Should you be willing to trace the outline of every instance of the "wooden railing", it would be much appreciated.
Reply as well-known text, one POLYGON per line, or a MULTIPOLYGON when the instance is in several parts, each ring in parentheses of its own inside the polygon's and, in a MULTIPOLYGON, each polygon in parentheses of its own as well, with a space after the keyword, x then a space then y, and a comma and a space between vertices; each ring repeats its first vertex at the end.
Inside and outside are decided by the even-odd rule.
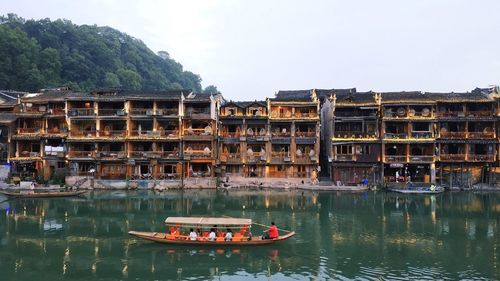
POLYGON ((271 135, 273 137, 277 137, 282 138, 287 137, 291 137, 291 133, 289 132, 272 132, 271 135))
POLYGON ((283 152, 272 152, 271 155, 271 162, 274 163, 287 163, 291 162, 291 157, 289 153, 283 152))
POLYGON ((231 163, 240 164, 242 159, 241 158, 241 153, 221 153, 220 156, 220 160, 223 162, 231 163))
POLYGON ((175 116, 179 115, 179 112, 178 108, 157 108, 156 113, 156 115, 171 116, 175 116))
POLYGON ((41 153, 37 151, 19 151, 19 157, 40 157, 41 153))
POLYGON ((431 132, 423 132, 425 131, 415 132, 415 131, 411 133, 411 137, 415 139, 426 139, 433 138, 433 133, 431 132))
POLYGON ((87 130, 83 131, 71 130, 69 134, 70 137, 88 138, 95 138, 96 136, 96 130, 87 130))
POLYGON ((442 131, 444 132, 440 132, 440 138, 459 138, 457 139, 467 138, 467 132, 446 132, 442 131))
POLYGON ((316 137, 316 132, 310 131, 306 132, 295 132, 295 137, 299 137, 300 139, 300 137, 309 138, 316 137))
POLYGON ((468 132, 468 138, 474 138, 478 139, 489 138, 493 138, 495 137, 495 133, 493 132, 468 132))
POLYGON ((344 138, 348 139, 351 138, 377 138, 376 133, 372 132, 371 133, 356 131, 335 131, 334 133, 334 137, 339 139, 344 138))
POLYGON ((466 155, 464 154, 440 154, 439 158, 441 162, 442 161, 453 161, 451 162, 458 161, 465 161, 466 155))
POLYGON ((300 156, 296 155, 294 161, 295 164, 312 164, 311 157, 308 155, 302 155, 300 156))
POLYGON ((211 158, 213 157, 213 153, 212 151, 208 152, 206 152, 203 150, 185 150, 184 152, 184 156, 186 157, 190 157, 191 159, 206 158, 211 158))
POLYGON ((101 116, 125 116, 125 112, 124 109, 99 109, 98 111, 98 115, 101 116))
POLYGON ((201 128, 199 129, 184 129, 184 135, 187 136, 209 136, 213 135, 213 130, 206 130, 205 128, 201 128))
POLYGON ((97 132, 99 137, 124 137, 127 135, 127 131, 125 130, 100 130, 98 131, 97 132))
POLYGON ((154 111, 152 108, 133 108, 131 109, 130 110, 130 115, 140 115, 149 116, 154 115, 155 112, 154 111))
POLYGON ((40 128, 18 128, 18 134, 31 134, 42 133, 42 129, 40 128))
POLYGON ((95 115, 95 113, 94 108, 72 108, 68 110, 68 113, 70 117, 73 116, 91 116, 95 115))
POLYGON ((495 160, 495 156, 490 154, 471 154, 467 155, 467 161, 476 162, 490 162, 495 160))
POLYGON ((353 154, 336 154, 335 156, 335 160, 338 161, 351 161, 355 159, 355 155, 353 154))
POLYGON ((432 155, 410 155, 410 162, 430 162, 434 161, 434 156, 432 155))
POLYGON ((95 157, 95 151, 76 151, 70 150, 68 153, 68 157, 73 158, 91 158, 95 157))
POLYGON ((438 111, 437 114, 438 117, 492 117, 494 113, 493 110, 489 111, 490 110, 483 110, 481 111, 438 111))
POLYGON ((48 128, 46 131, 47 134, 58 134, 67 133, 68 129, 64 127, 62 128, 55 127, 53 128, 48 128))
POLYGON ((408 138, 408 134, 406 133, 385 133, 384 138, 387 139, 406 139, 408 138))
POLYGON ((386 155, 384 159, 385 162, 398 162, 396 163, 406 162, 407 158, 407 156, 405 155, 386 155))
POLYGON ((125 151, 98 151, 96 155, 97 155, 98 158, 113 159, 123 159, 127 157, 125 151))

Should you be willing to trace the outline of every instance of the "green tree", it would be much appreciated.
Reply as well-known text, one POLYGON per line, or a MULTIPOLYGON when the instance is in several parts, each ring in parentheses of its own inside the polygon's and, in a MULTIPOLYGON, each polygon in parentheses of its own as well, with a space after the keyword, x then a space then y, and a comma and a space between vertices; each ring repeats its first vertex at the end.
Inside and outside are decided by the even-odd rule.
POLYGON ((202 91, 200 75, 184 70, 182 65, 171 58, 167 51, 161 51, 155 54, 141 41, 109 27, 100 27, 93 25, 76 25, 67 20, 25 20, 12 13, 6 16, 0 16, 0 88, 22 90, 39 90, 34 87, 47 87, 63 85, 69 85, 75 90, 92 90, 102 87, 120 87, 131 90, 191 89, 196 92, 202 91))
POLYGON ((212 85, 210 85, 204 88, 203 93, 208 94, 215 94, 219 93, 219 92, 216 86, 212 85))
POLYGON ((108 71, 105 75, 104 83, 104 87, 111 88, 117 88, 121 87, 120 79, 119 78, 116 74, 109 72, 108 71))
POLYGON ((140 90, 142 87, 141 82, 142 84, 142 77, 136 72, 132 70, 128 69, 122 69, 124 68, 117 70, 117 75, 120 81, 121 85, 123 85, 126 89, 135 90, 140 90))

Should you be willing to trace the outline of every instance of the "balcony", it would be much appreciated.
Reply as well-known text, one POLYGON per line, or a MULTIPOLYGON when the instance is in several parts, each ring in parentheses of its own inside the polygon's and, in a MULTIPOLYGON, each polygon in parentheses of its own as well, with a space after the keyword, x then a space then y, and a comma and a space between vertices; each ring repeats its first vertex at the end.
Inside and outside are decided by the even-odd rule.
POLYGON ((276 164, 291 163, 291 159, 289 155, 289 153, 283 152, 272 152, 271 155, 271 163, 276 164))
POLYGON ((118 137, 122 138, 126 137, 127 133, 127 131, 125 130, 100 130, 96 132, 100 138, 118 138, 118 137))
POLYGON ((70 150, 68 153, 68 158, 94 158, 95 156, 95 151, 74 151, 70 150))
POLYGON ((311 159, 316 159, 316 157, 315 156, 311 157, 308 155, 303 155, 299 156, 296 156, 294 162, 296 164, 312 164, 316 162, 311 159))
POLYGON ((291 137, 291 133, 289 132, 272 132, 271 135, 273 138, 289 138, 291 137))
POLYGON ((64 128, 55 127, 54 128, 50 128, 46 130, 46 134, 52 135, 65 134, 68 132, 67 128, 63 127, 64 128))
POLYGON ((94 116, 95 114, 94 108, 72 108, 68 110, 68 116, 71 117, 83 116, 84 117, 94 116))
POLYGON ((295 135, 296 138, 315 138, 316 136, 316 132, 296 132, 295 135))
POLYGON ((467 132, 468 138, 477 139, 488 139, 495 138, 495 133, 493 132, 486 132, 482 131, 484 132, 467 132))
POLYGON ((493 110, 489 111, 490 110, 484 110, 482 111, 465 111, 467 112, 461 111, 441 111, 437 112, 437 116, 439 117, 446 118, 458 117, 465 118, 463 117, 474 118, 483 118, 492 117, 493 115, 493 110))
POLYGON ((432 155, 410 155, 410 162, 419 163, 433 162, 434 160, 434 156, 432 155))
POLYGON ((41 153, 38 151, 19 151, 19 153, 18 153, 20 158, 36 158, 41 156, 41 153))
POLYGON ((199 109, 191 108, 187 108, 185 112, 185 117, 187 117, 193 119, 210 119, 211 117, 210 110, 209 108, 205 109, 199 109))
POLYGON ((408 138, 408 134, 406 133, 385 133, 384 138, 387 139, 406 139, 408 138))
POLYGON ((338 154, 336 155, 335 156, 335 160, 338 161, 352 161, 356 158, 354 154, 338 154))
POLYGON ((405 155, 386 155, 384 158, 384 162, 389 163, 399 163, 406 162, 407 160, 407 156, 405 155))
POLYGON ((153 109, 149 108, 133 108, 131 109, 130 110, 130 115, 139 116, 151 116, 155 115, 155 113, 153 109))
POLYGON ((471 154, 467 155, 467 161, 474 162, 490 162, 495 161, 495 156, 490 154, 471 154))
POLYGON ((57 116, 61 116, 65 115, 65 109, 63 108, 51 108, 53 109, 49 109, 48 112, 50 115, 57 116))
POLYGON ((432 132, 424 131, 415 131, 411 133, 411 137, 414 139, 431 139, 433 138, 433 134, 432 132))
POLYGON ((184 153, 184 158, 187 159, 211 159, 213 158, 213 154, 211 150, 185 150, 184 153))
POLYGON ((156 113, 156 115, 161 116, 177 116, 179 115, 179 111, 178 108, 157 108, 156 113))
POLYGON ((163 155, 161 151, 131 151, 129 152, 129 156, 130 158, 149 159, 155 159, 162 158, 163 155))
POLYGON ((461 139, 463 139, 467 138, 467 132, 447 132, 443 131, 441 132, 440 133, 440 138, 461 139))
POLYGON ((439 159, 441 160, 439 161, 454 162, 461 162, 465 161, 466 157, 466 155, 464 154, 440 154, 439 159))
POLYGON ((164 159, 179 159, 180 157, 180 155, 179 151, 175 150, 171 151, 160 151, 156 153, 159 153, 161 158, 164 159))
POLYGON ((334 138, 337 139, 377 139, 376 133, 375 132, 367 133, 369 132, 351 131, 335 131, 334 134, 334 138))
POLYGON ((97 158, 99 158, 102 160, 112 160, 121 159, 125 159, 127 155, 126 154, 124 151, 99 151, 101 152, 97 152, 97 158))
POLYGON ((76 138, 81 138, 85 139, 86 138, 96 138, 97 135, 97 131, 95 130, 89 130, 81 131, 73 130, 69 132, 69 137, 76 138))
POLYGON ((210 128, 194 129, 188 128, 190 129, 186 129, 183 131, 185 139, 212 139, 213 135, 213 131, 211 127, 210 128))
POLYGON ((221 153, 220 157, 220 161, 229 164, 242 164, 241 153, 221 153))
POLYGON ((110 117, 122 117, 126 115, 126 114, 124 109, 100 109, 98 110, 98 114, 99 116, 110 117))
POLYGON ((18 128, 18 134, 41 134, 43 132, 41 128, 18 128))
POLYGON ((477 118, 492 117, 494 112, 492 111, 494 110, 488 111, 490 110, 484 110, 482 111, 467 111, 466 114, 467 117, 477 118))

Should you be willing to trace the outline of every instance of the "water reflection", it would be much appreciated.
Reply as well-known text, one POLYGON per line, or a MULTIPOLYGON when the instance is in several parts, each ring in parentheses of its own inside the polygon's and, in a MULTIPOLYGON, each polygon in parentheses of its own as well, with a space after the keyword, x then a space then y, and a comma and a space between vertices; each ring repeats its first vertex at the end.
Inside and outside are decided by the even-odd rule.
MULTIPOLYGON (((3 278, 20 280, 87 279, 217 279, 223 277, 254 279, 380 279, 450 279, 499 278, 499 230, 500 196, 496 194, 448 193, 435 196, 409 196, 381 193, 344 194, 334 193, 247 191, 223 192, 211 191, 169 192, 157 194, 148 191, 128 192, 95 192, 82 199, 40 199, 10 200, 2 205, 0 220, 0 268, 3 278), (276 221, 279 227, 297 231, 297 236, 280 244, 253 248, 207 248, 160 245, 132 238, 125 234, 130 230, 163 231, 165 216, 181 216, 190 215, 248 217, 265 224, 276 221)), ((262 228, 254 227, 253 234, 258 235, 262 228)))

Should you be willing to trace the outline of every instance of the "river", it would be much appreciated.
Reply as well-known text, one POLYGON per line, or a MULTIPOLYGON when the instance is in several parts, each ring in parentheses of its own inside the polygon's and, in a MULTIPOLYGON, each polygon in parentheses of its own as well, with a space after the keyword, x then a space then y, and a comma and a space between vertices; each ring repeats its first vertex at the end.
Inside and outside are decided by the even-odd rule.
MULTIPOLYGON (((500 280, 500 193, 446 193, 434 196, 418 195, 399 195, 390 193, 372 192, 353 194, 332 192, 284 191, 234 191, 196 190, 187 192, 113 191, 92 192, 83 197, 46 199, 14 199, 0 203, 0 280, 329 280, 432 280, 439 279, 500 280), (266 225, 273 221, 281 228, 297 231, 296 236, 278 244, 256 247, 208 248, 189 246, 172 246, 144 241, 128 236, 128 230, 165 231, 164 219, 169 216, 224 216, 249 218, 266 225)), ((262 232, 262 227, 254 226, 252 230, 254 237, 262 232)))

